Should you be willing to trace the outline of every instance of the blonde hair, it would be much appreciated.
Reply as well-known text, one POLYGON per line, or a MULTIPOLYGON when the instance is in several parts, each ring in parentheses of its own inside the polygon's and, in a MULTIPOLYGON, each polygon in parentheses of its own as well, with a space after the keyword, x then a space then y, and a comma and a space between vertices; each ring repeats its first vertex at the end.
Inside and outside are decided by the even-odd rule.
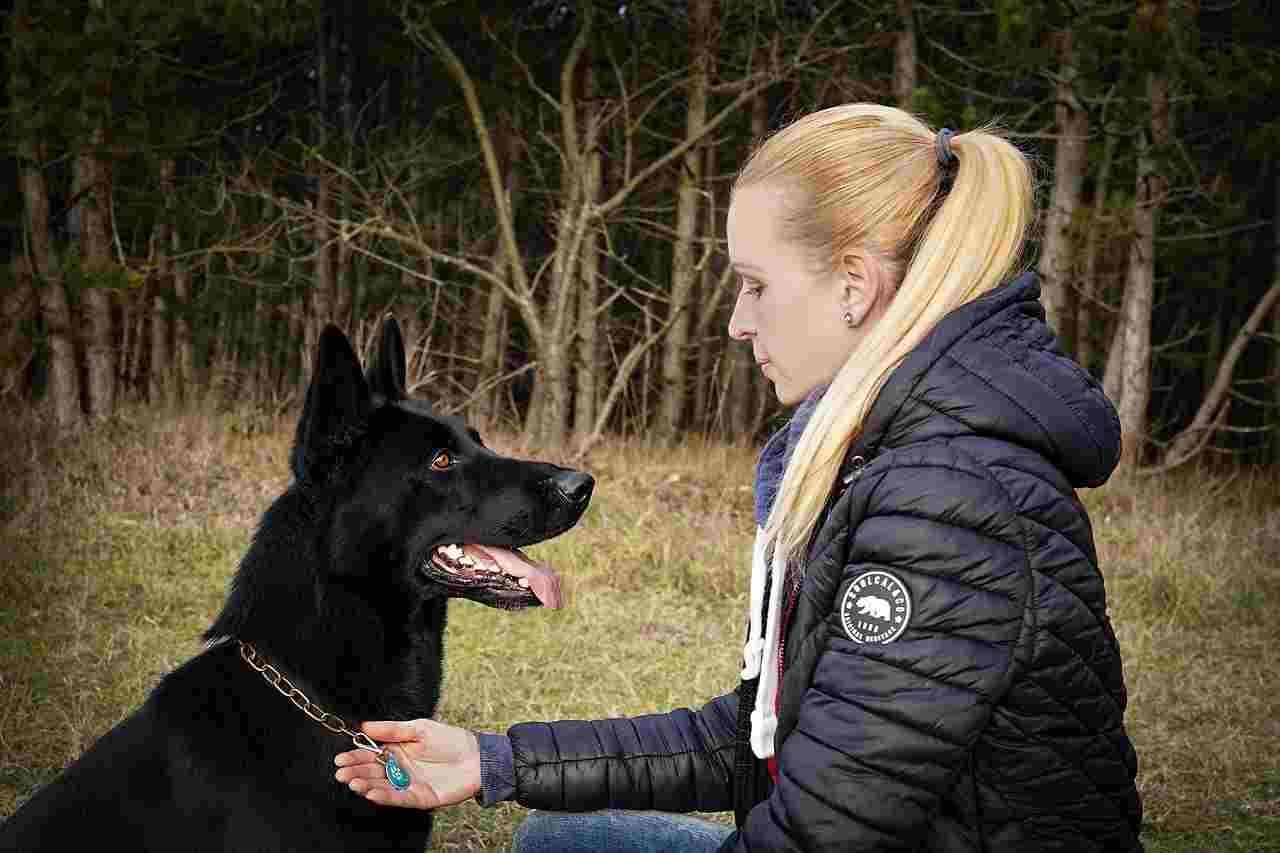
POLYGON ((788 201, 782 214, 781 235, 806 247, 833 270, 847 251, 861 249, 880 262, 893 294, 878 322, 864 336, 834 378, 798 440, 766 523, 765 536, 790 560, 800 561, 842 464, 887 376, 947 313, 993 289, 1016 270, 1033 216, 1034 190, 1030 162, 1015 146, 988 128, 955 134, 949 144, 957 160, 949 192, 941 189, 948 170, 939 163, 935 132, 914 116, 896 108, 873 104, 848 104, 808 114, 766 139, 749 158, 734 182, 734 191, 756 184, 779 189, 788 201))

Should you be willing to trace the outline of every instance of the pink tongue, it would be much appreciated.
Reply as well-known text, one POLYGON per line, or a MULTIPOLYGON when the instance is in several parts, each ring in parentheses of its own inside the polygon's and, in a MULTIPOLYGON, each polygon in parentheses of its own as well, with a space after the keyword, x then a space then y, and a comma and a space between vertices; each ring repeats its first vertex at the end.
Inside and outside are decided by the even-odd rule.
POLYGON ((544 606, 554 609, 560 608, 559 580, 550 568, 532 563, 517 552, 496 546, 485 546, 481 548, 475 545, 463 544, 463 549, 466 554, 476 560, 478 564, 491 568, 499 565, 511 573, 527 582, 527 586, 544 606), (502 560, 501 564, 489 554, 495 555, 502 560))

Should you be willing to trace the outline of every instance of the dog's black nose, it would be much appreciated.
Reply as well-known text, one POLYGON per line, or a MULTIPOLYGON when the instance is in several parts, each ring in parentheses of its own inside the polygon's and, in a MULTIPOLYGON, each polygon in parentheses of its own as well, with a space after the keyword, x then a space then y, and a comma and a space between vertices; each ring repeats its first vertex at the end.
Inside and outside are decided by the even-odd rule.
POLYGON ((570 505, 578 505, 589 499, 594 485, 594 480, 590 475, 576 471, 563 471, 556 474, 552 480, 557 491, 570 505))

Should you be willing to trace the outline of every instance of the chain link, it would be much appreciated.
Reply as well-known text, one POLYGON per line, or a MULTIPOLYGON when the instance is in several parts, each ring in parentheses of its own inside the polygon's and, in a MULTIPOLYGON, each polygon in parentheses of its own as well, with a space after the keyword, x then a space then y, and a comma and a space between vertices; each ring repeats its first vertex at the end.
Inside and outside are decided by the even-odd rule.
POLYGON ((366 733, 353 731, 340 716, 326 711, 314 703, 281 672, 265 660, 252 644, 238 640, 241 658, 252 668, 261 674, 267 682, 308 716, 335 734, 347 734, 358 748, 375 753, 379 762, 385 764, 385 749, 381 747, 366 733))

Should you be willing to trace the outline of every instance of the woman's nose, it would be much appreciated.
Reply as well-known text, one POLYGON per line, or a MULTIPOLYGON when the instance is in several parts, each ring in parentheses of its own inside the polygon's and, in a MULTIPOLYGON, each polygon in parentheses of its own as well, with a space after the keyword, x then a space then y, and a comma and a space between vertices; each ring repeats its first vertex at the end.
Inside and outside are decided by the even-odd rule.
POLYGON ((750 339, 755 333, 754 323, 750 321, 750 309, 744 306, 744 299, 739 295, 730 318, 728 328, 728 333, 731 339, 742 341, 750 339))

